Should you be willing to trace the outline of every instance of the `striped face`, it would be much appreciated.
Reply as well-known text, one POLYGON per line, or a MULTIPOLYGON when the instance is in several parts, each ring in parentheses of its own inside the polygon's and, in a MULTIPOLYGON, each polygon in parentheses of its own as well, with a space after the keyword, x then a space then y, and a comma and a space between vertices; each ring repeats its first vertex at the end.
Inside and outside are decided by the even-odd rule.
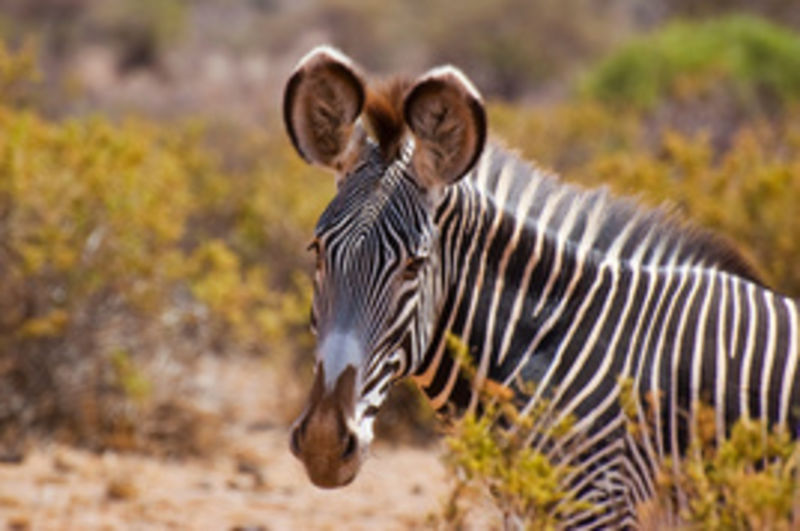
POLYGON ((297 421, 292 432, 291 449, 304 464, 311 480, 320 487, 344 486, 355 477, 372 437, 372 423, 394 380, 413 371, 421 361, 434 326, 440 278, 438 234, 433 221, 434 211, 447 186, 461 178, 476 161, 485 140, 485 118, 478 96, 460 72, 450 68, 435 70, 414 83, 395 83, 384 93, 369 92, 354 64, 331 48, 320 48, 303 59, 288 83, 284 101, 284 117, 290 138, 303 158, 336 171, 338 192, 319 219, 310 248, 316 255, 312 325, 317 335, 316 373, 307 408, 297 421))
POLYGON ((354 417, 360 440, 367 443, 371 436, 371 426, 374 416, 385 397, 391 381, 407 373, 421 356, 434 321, 434 298, 433 272, 438 262, 434 249, 436 234, 428 197, 409 174, 408 145, 404 156, 387 163, 376 145, 369 145, 363 158, 341 182, 339 192, 319 219, 312 247, 317 256, 311 321, 319 341, 318 360, 327 386, 350 365, 357 367, 357 384, 361 390, 354 417))

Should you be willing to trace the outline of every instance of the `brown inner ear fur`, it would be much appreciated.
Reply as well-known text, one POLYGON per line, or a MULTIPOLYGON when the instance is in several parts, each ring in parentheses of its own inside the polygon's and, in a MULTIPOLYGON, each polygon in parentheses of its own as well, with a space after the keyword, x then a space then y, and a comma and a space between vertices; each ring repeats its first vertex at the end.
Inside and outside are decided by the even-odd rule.
POLYGON ((300 154, 308 161, 340 169, 342 158, 353 134, 355 120, 361 112, 364 102, 364 90, 362 81, 356 74, 344 65, 334 62, 324 62, 310 65, 296 72, 287 85, 284 108, 284 117, 289 135, 300 154))
POLYGON ((403 116, 403 102, 406 94, 411 84, 411 80, 404 78, 395 78, 389 80, 377 82, 374 88, 367 92, 365 111, 366 123, 372 135, 378 143, 385 161, 392 161, 398 154, 405 129, 405 122, 403 116))
POLYGON ((482 151, 486 133, 486 121, 485 112, 480 102, 470 95, 457 80, 446 77, 425 80, 413 88, 406 99, 404 113, 405 119, 417 140, 413 163, 418 177, 425 188, 451 184, 464 175, 474 164, 482 151))

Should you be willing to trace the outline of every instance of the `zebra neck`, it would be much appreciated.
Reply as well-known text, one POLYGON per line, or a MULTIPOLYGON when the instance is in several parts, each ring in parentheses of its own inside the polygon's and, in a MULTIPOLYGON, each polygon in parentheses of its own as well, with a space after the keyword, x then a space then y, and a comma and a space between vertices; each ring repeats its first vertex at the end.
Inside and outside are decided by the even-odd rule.
MULTIPOLYGON (((469 177, 448 191, 436 214, 440 242, 442 295, 431 341, 414 375, 437 409, 453 403, 458 409, 476 405, 474 390, 494 381, 506 386, 514 383, 508 376, 520 375, 524 381, 560 382, 562 369, 567 370, 575 356, 596 356, 601 361, 608 358, 615 342, 612 326, 597 326, 594 311, 619 314, 620 304, 643 304, 642 295, 661 302, 661 290, 692 289, 732 315, 743 306, 741 291, 761 293, 767 305, 778 304, 776 312, 788 312, 782 326, 797 331, 796 306, 785 299, 773 304, 773 295, 751 279, 745 266, 707 235, 683 229, 659 211, 645 211, 627 202, 610 198, 604 191, 583 191, 547 176, 505 152, 489 151, 469 177), (446 339, 451 333, 469 347, 469 369, 446 352, 446 339), (589 345, 580 345, 586 330, 597 331, 589 345)), ((637 340, 652 343, 648 325, 638 326, 638 322, 659 316, 658 305, 627 314, 628 329, 642 332, 637 340)), ((622 352, 616 361, 630 367, 641 361, 635 352, 622 352)), ((698 341, 685 347, 691 352, 714 352, 715 346, 698 341)))
MULTIPOLYGON (((476 171, 485 173, 495 186, 494 193, 487 193, 486 182, 468 182, 452 191, 437 215, 440 237, 442 301, 430 346, 416 374, 416 379, 438 410, 454 407, 458 411, 479 405, 476 390, 491 386, 491 382, 503 382, 516 368, 520 360, 536 348, 535 367, 525 373, 529 379, 546 368, 548 350, 556 343, 559 326, 570 321, 570 313, 575 311, 574 301, 582 298, 588 286, 579 279, 598 269, 599 254, 581 247, 576 230, 554 231, 552 225, 539 223, 537 219, 527 214, 535 190, 518 194, 503 190, 503 169, 483 166, 476 171), (458 338, 469 348, 469 363, 454 360, 446 346, 449 334, 458 338)), ((568 215, 564 220, 564 226, 573 227, 568 215)))

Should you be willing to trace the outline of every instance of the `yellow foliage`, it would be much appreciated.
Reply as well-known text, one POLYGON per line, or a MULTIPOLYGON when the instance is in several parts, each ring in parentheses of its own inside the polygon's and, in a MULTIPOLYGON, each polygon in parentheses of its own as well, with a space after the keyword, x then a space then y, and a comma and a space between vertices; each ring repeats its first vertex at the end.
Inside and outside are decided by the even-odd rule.
MULTIPOLYGON (((526 427, 516 433, 499 429, 496 424, 505 416, 510 405, 506 404, 502 407, 490 406, 480 418, 470 413, 459 422, 454 433, 446 439, 448 450, 444 461, 457 480, 444 518, 454 524, 468 513, 465 504, 488 497, 501 511, 505 519, 524 523, 526 529, 556 529, 561 518, 575 511, 591 510, 591 505, 574 499, 567 489, 566 479, 572 471, 571 467, 555 465, 545 454, 523 445, 532 428, 526 427)), ((555 438, 562 437, 567 433, 561 433, 555 438)))
POLYGON ((37 315, 50 314, 54 307, 67 316, 89 298, 108 289, 131 304, 143 306, 155 304, 163 298, 165 275, 175 272, 164 266, 174 259, 172 249, 181 238, 189 207, 186 176, 176 155, 159 148, 159 130, 151 125, 131 121, 120 129, 101 119, 59 124, 48 122, 31 113, 0 108, 0 197, 6 206, 3 221, 5 244, 16 258, 9 266, 15 277, 31 289, 27 297, 37 300, 37 315), (42 297, 47 290, 56 296, 42 297))
MULTIPOLYGON (((443 517, 448 523, 456 525, 469 514, 465 505, 488 497, 500 510, 505 520, 521 523, 528 529, 556 529, 560 519, 574 511, 591 510, 591 505, 574 499, 567 489, 566 479, 574 470, 567 465, 553 463, 547 455, 530 447, 528 440, 546 425, 551 441, 559 446, 572 434, 574 419, 568 416, 556 425, 551 425, 552 414, 547 400, 542 400, 523 417, 513 403, 514 396, 512 390, 489 380, 490 384, 482 389, 485 409, 480 416, 469 411, 455 426, 453 433, 445 439, 449 452, 444 456, 445 463, 456 481, 443 517)), ((468 346, 457 336, 450 333, 446 339, 447 352, 459 362, 464 377, 473 378, 476 371, 468 355, 468 346)))
MULTIPOLYGON (((658 503, 669 507, 672 494, 678 488, 685 496, 686 504, 680 510, 681 524, 690 529, 722 530, 727 529, 797 529, 800 519, 797 507, 800 500, 800 444, 792 440, 785 430, 768 432, 761 422, 741 420, 734 425, 728 438, 718 444, 710 437, 698 436, 691 445, 686 457, 679 467, 665 466, 659 482, 661 493, 658 503)), ((713 416, 709 406, 699 405, 699 414, 704 411, 713 416)))
MULTIPOLYGON (((151 401, 149 378, 138 358, 150 355, 148 341, 166 342, 182 340, 184 331, 209 330, 194 337, 212 344, 191 345, 190 349, 219 348, 234 352, 292 353, 310 347, 307 319, 311 291, 303 242, 333 189, 332 180, 307 167, 293 154, 282 135, 240 127, 232 129, 197 122, 161 124, 142 119, 111 120, 98 116, 55 121, 11 106, 5 101, 0 103, 0 285, 0 355, 10 370, 0 375, 0 389, 18 396, 7 401, 30 409, 0 420, 0 432, 19 418, 62 422, 95 442, 109 439, 92 433, 123 425, 132 431, 142 424, 119 413, 137 410, 119 407, 119 400, 151 401), (126 337, 126 326, 136 322, 136 337, 126 337)), ((6 83, 27 74, 27 55, 10 55, 0 46, 0 100, 6 83)), ((141 407, 142 416, 159 405, 141 407)))
POLYGON ((0 46, 0 101, 7 103, 20 96, 25 86, 40 80, 41 74, 36 63, 36 48, 32 39, 27 39, 20 50, 16 52, 11 52, 4 46, 0 46))
POLYGON ((296 314, 296 309, 286 307, 295 300, 289 295, 267 289, 267 280, 264 268, 255 266, 246 269, 242 266, 240 258, 221 240, 211 240, 199 246, 188 259, 187 272, 192 292, 196 299, 206 305, 218 318, 224 324, 229 327, 235 339, 245 344, 280 338, 287 324, 287 318, 291 320, 296 314))
MULTIPOLYGON (((92 297, 108 292, 137 309, 156 314, 170 305, 170 293, 188 278, 191 293, 240 339, 252 344, 263 331, 272 339, 280 337, 284 326, 296 326, 305 320, 310 287, 301 271, 304 258, 298 257, 328 188, 318 175, 300 182, 309 171, 287 156, 275 158, 270 166, 262 162, 237 175, 227 174, 222 160, 204 152, 204 130, 196 125, 163 127, 140 120, 128 120, 117 126, 101 118, 53 123, 30 113, 0 107, 0 201, 3 206, 3 232, 13 260, 8 266, 16 282, 30 287, 27 298, 36 300, 36 315, 28 319, 23 335, 58 335, 51 315, 60 315, 60 324, 92 297), (265 252, 272 260, 284 278, 272 276, 264 266, 265 252), (47 290, 58 294, 56 300, 41 295, 47 290)), ((254 152, 268 143, 270 152, 279 149, 267 135, 251 135, 254 152)))
POLYGON ((68 322, 69 317, 66 311, 59 309, 53 309, 47 315, 37 318, 26 319, 21 325, 18 332, 18 336, 22 338, 40 338, 57 336, 62 333, 68 322))
POLYGON ((141 401, 148 397, 151 391, 151 384, 141 370, 136 367, 135 363, 131 358, 130 353, 122 349, 116 349, 111 353, 110 360, 116 381, 124 391, 128 397, 138 401, 141 401))

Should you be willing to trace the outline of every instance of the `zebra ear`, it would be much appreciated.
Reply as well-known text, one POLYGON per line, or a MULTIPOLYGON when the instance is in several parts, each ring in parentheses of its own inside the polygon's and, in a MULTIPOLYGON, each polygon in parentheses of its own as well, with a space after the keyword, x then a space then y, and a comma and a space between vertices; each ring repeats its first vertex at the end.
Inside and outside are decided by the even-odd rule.
POLYGON ((427 189, 449 185, 463 177, 473 166, 481 154, 486 139, 486 115, 480 94, 461 71, 451 66, 445 66, 430 71, 412 86, 404 101, 404 118, 416 141, 415 151, 412 158, 415 171, 421 185, 427 189))
POLYGON ((301 60, 287 83, 284 94, 283 107, 284 122, 290 139, 301 156, 308 162, 343 171, 364 133, 356 130, 355 123, 362 111, 365 99, 365 90, 362 78, 352 61, 336 49, 326 46, 321 46, 314 49, 301 60))

